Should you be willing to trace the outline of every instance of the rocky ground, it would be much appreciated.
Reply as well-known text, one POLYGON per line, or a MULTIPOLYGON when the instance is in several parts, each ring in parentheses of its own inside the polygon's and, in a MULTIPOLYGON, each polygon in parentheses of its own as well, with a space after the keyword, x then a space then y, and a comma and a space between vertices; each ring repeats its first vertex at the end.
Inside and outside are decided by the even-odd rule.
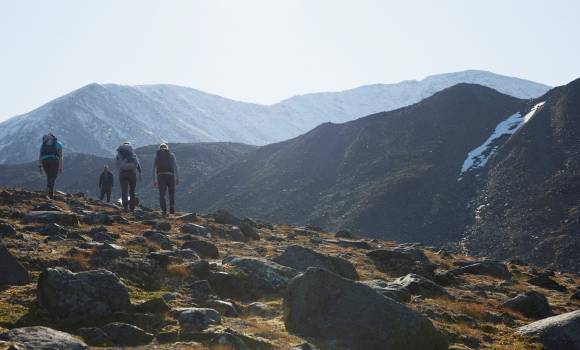
POLYGON ((0 192, 0 347, 16 349, 83 349, 89 347, 136 347, 158 349, 405 349, 580 349, 580 276, 547 270, 513 261, 500 262, 460 255, 430 247, 358 238, 349 232, 328 232, 316 227, 295 227, 240 219, 222 211, 209 215, 183 213, 165 219, 157 212, 142 208, 131 214, 124 214, 118 207, 78 195, 59 194, 55 200, 48 200, 39 193, 6 189, 0 192))

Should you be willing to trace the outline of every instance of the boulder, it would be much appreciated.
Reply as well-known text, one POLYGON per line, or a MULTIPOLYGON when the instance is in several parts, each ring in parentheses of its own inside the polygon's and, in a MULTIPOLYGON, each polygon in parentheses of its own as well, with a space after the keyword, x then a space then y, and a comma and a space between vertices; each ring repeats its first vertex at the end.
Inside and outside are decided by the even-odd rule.
POLYGON ((543 319, 519 328, 516 333, 522 336, 538 337, 547 350, 580 350, 580 310, 579 310, 543 319))
POLYGON ((114 221, 113 217, 105 213, 93 212, 86 212, 83 218, 83 222, 86 224, 91 225, 110 225, 114 223, 114 221))
POLYGON ((241 339, 234 335, 230 333, 225 332, 216 336, 210 341, 209 346, 209 350, 250 350, 246 345, 241 339))
POLYGON ((52 236, 60 236, 65 237, 70 233, 69 229, 61 225, 55 223, 51 223, 43 227, 37 229, 37 232, 43 235, 52 236))
POLYGON ((200 236, 208 236, 209 234, 209 230, 205 227, 200 225, 189 223, 185 223, 187 224, 183 224, 180 228, 180 232, 187 234, 190 234, 200 236))
POLYGON ((169 222, 163 221, 158 221, 154 226, 154 228, 161 231, 170 231, 171 229, 171 225, 169 222))
POLYGON ((370 250, 374 248, 366 241, 362 240, 342 239, 338 239, 336 243, 338 245, 342 247, 348 248, 352 248, 364 250, 370 250))
POLYGON ((243 233, 241 229, 237 226, 233 226, 225 230, 225 234, 226 238, 232 241, 239 242, 247 242, 249 239, 243 233))
POLYGON ((129 324, 123 323, 115 322, 105 325, 102 329, 107 335, 111 343, 117 346, 134 346, 145 345, 149 343, 153 340, 154 336, 135 326, 129 324))
POLYGON ((88 349, 88 346, 82 341, 67 333, 59 331, 50 328, 37 326, 33 327, 14 328, 4 333, 0 334, 0 340, 11 341, 24 345, 27 350, 44 350, 48 349, 71 350, 81 350, 88 349))
POLYGON ((184 222, 193 222, 197 221, 198 218, 196 213, 189 213, 174 218, 177 220, 184 222))
POLYGON ((383 249, 371 250, 366 254, 373 262, 380 271, 399 277, 412 273, 429 277, 431 276, 436 268, 436 265, 432 264, 424 254, 417 252, 419 250, 403 249, 383 249))
POLYGON ((356 280, 358 276, 354 265, 347 260, 339 257, 322 254, 308 248, 296 245, 288 246, 283 254, 272 260, 281 265, 287 266, 299 271, 303 272, 310 267, 317 267, 326 269, 343 277, 356 280))
POLYGON ((545 289, 553 290, 561 292, 565 292, 566 291, 566 287, 562 285, 561 285, 549 277, 548 275, 542 274, 543 275, 536 276, 531 278, 527 280, 528 283, 545 289))
POLYGON ((519 295, 504 302, 502 306, 522 313, 526 317, 539 319, 551 316, 553 313, 546 297, 542 294, 535 291, 530 291, 519 295))
POLYGON ((188 309, 181 310, 176 317, 183 332, 197 332, 202 331, 206 329, 212 325, 219 325, 221 322, 221 316, 216 310, 207 308, 186 308, 188 309))
POLYGON ((75 273, 60 267, 47 269, 40 274, 37 291, 39 304, 48 311, 50 315, 57 319, 70 321, 83 320, 108 316, 114 313, 127 311, 131 307, 129 294, 127 288, 112 272, 105 270, 98 270, 75 273))
POLYGON ((102 243, 95 246, 95 254, 97 257, 109 259, 121 258, 128 257, 129 255, 127 248, 119 245, 108 243, 102 243))
POLYGON ((470 274, 481 275, 485 275, 502 279, 507 280, 511 279, 511 274, 508 268, 504 263, 496 261, 482 261, 451 270, 452 274, 460 275, 465 273, 470 274))
POLYGON ((15 237, 17 234, 17 232, 13 226, 7 223, 0 223, 0 238, 8 238, 15 237))
POLYGON ((408 274, 407 276, 401 277, 389 284, 394 287, 400 286, 398 287, 406 288, 413 295, 420 295, 426 297, 449 296, 448 292, 445 289, 434 282, 422 276, 414 274, 408 274))
POLYGON ((28 272, 20 263, 0 241, 0 285, 21 285, 26 284, 30 282, 30 277, 28 272))
POLYGON ((212 243, 207 241, 201 240, 194 240, 186 242, 182 245, 182 249, 190 249, 198 254, 202 258, 208 258, 212 259, 219 258, 219 251, 217 247, 212 243))
POLYGON ((290 279, 297 275, 299 272, 292 268, 287 267, 266 259, 251 257, 231 257, 224 259, 224 263, 242 270, 247 276, 249 283, 255 288, 257 292, 268 293, 274 293, 279 292, 285 289, 290 279))
POLYGON ((305 273, 298 276, 289 283, 284 299, 284 320, 287 330, 302 337, 309 337, 336 341, 353 350, 393 349, 402 350, 438 350, 447 349, 447 341, 435 328, 429 319, 404 305, 381 295, 368 286, 342 277, 320 268, 309 268, 305 273))
POLYGON ((224 209, 220 209, 213 214, 214 219, 216 223, 221 224, 237 225, 241 224, 241 220, 230 213, 226 210, 224 209))
POLYGON ((77 215, 73 213, 69 212, 53 211, 31 211, 26 214, 22 219, 24 223, 48 223, 46 224, 54 223, 58 224, 71 226, 75 226, 79 225, 79 220, 77 215))
POLYGON ((173 244, 169 238, 163 233, 154 231, 147 231, 143 233, 143 236, 153 243, 158 246, 162 249, 168 250, 172 249, 173 245, 173 244))
POLYGON ((580 290, 579 290, 575 292, 570 296, 570 301, 579 301, 580 299, 580 290))
POLYGON ((239 317, 240 312, 234 303, 226 301, 220 300, 210 300, 203 305, 205 306, 214 309, 224 316, 229 317, 239 317))

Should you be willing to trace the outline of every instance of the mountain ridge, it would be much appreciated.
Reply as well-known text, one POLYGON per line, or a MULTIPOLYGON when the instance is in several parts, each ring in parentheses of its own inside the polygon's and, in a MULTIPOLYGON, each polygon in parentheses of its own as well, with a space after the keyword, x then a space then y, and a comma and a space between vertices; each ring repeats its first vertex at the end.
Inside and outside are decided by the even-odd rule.
POLYGON ((70 151, 111 157, 116 145, 123 141, 130 140, 138 147, 163 141, 172 142, 210 142, 225 141, 261 145, 293 138, 325 122, 344 122, 378 112, 396 109, 416 102, 458 82, 478 82, 506 90, 516 95, 537 95, 549 88, 544 85, 519 79, 501 76, 483 71, 467 71, 440 75, 409 83, 364 86, 340 92, 307 94, 290 98, 268 106, 236 101, 190 88, 163 84, 130 86, 92 83, 43 105, 28 113, 20 115, 0 123, 0 163, 19 163, 36 159, 37 147, 17 140, 36 140, 43 134, 50 131, 57 135, 70 151))

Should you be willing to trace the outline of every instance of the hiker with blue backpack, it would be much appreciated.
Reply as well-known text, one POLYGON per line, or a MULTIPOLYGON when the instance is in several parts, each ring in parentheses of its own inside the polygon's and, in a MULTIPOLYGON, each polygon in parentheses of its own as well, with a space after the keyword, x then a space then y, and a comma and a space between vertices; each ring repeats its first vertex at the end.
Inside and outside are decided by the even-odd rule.
POLYGON ((38 168, 40 173, 45 173, 47 178, 47 194, 50 199, 54 198, 54 186, 58 174, 63 172, 63 146, 53 134, 50 133, 43 136, 42 141, 42 145, 40 151, 38 163, 38 168))
POLYGON ((135 192, 137 181, 142 181, 141 166, 138 158, 129 142, 125 142, 117 148, 116 164, 119 174, 119 178, 122 196, 122 204, 125 212, 134 211, 136 204, 136 196, 135 192))

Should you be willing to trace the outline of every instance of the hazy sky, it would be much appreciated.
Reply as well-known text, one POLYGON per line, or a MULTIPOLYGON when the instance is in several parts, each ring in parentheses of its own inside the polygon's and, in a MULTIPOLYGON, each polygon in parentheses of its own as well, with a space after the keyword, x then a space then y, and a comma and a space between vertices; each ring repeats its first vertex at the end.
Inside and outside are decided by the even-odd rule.
POLYGON ((188 86, 239 100, 263 103, 272 103, 292 95, 318 91, 341 90, 371 83, 389 83, 407 79, 419 79, 431 74, 476 68, 534 80, 552 85, 564 84, 580 76, 580 20, 580 1, 500 0, 434 0, 430 1, 346 0, 230 0, 173 0, 0 0, 0 120, 29 111, 54 98, 92 82, 130 84, 170 83, 188 86))

